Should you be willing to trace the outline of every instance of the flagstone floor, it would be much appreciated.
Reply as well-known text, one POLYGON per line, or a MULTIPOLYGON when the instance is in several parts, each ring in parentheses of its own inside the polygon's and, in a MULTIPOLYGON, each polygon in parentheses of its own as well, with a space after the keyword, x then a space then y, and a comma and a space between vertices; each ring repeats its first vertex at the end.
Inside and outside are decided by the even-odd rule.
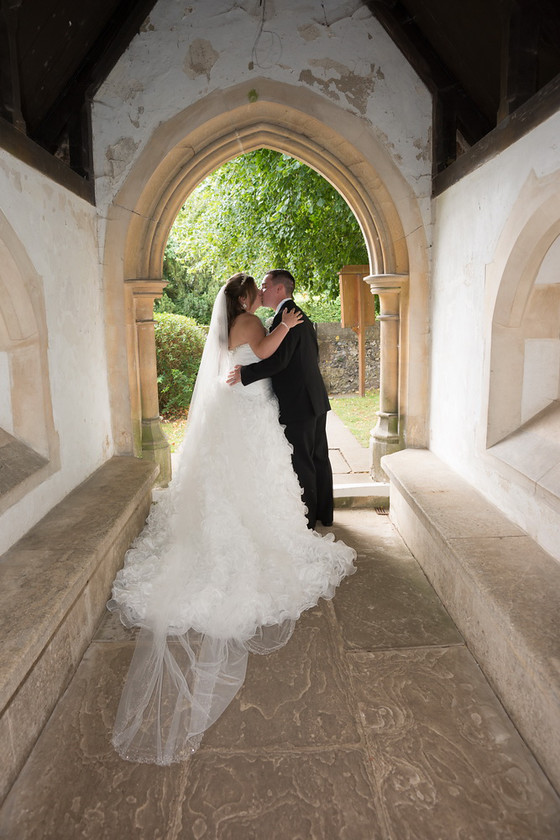
POLYGON ((341 509, 336 512, 334 532, 359 551, 358 572, 341 585, 333 602, 324 602, 304 616, 286 648, 267 657, 251 656, 246 682, 231 706, 207 734, 199 751, 189 762, 165 768, 121 761, 110 745, 111 727, 133 645, 131 634, 107 616, 6 801, 0 815, 0 837, 12 840, 159 840, 424 840, 557 840, 560 836, 560 801, 510 721, 421 570, 386 517, 368 509, 341 509))

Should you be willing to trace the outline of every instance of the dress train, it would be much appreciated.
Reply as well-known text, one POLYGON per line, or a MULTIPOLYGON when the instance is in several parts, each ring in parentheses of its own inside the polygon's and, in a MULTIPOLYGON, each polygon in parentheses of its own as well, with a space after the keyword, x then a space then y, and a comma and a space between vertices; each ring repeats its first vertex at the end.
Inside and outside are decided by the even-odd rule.
MULTIPOLYGON (((291 465, 291 449, 278 422, 278 405, 268 380, 231 387, 221 378, 197 414, 194 427, 188 424, 175 478, 152 509, 145 528, 126 555, 124 568, 117 574, 108 608, 118 613, 124 626, 141 628, 119 707, 112 740, 119 754, 128 760, 164 764, 183 760, 198 748, 204 731, 223 713, 245 680, 248 653, 270 653, 288 642, 298 617, 322 598, 332 598, 339 582, 354 571, 355 551, 329 534, 322 536, 308 529, 300 487, 291 465)), ((249 345, 242 345, 231 354, 227 367, 256 360, 249 345)))

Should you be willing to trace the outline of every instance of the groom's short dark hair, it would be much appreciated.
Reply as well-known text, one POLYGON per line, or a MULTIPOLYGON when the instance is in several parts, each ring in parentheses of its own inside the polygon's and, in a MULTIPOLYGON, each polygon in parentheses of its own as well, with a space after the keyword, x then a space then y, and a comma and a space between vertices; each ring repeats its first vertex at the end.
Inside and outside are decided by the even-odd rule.
POLYGON ((292 297, 295 286, 295 281, 290 272, 284 269, 273 269, 267 273, 273 280, 274 285, 281 283, 284 287, 287 295, 292 297))

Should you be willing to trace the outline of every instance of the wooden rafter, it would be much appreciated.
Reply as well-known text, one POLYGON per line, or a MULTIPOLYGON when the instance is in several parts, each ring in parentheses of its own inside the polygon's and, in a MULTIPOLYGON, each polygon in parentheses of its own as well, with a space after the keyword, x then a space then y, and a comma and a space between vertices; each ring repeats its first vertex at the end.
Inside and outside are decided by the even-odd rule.
POLYGON ((16 39, 17 13, 22 0, 1 0, 0 5, 0 117, 5 119, 19 130, 24 132, 26 127, 21 108, 21 99, 18 56, 16 39))
POLYGON ((367 6, 384 28, 434 96, 434 120, 435 126, 434 149, 434 169, 436 173, 447 166, 456 157, 456 134, 458 128, 469 144, 475 143, 493 127, 468 95, 459 81, 445 65, 420 29, 399 0, 365 0, 367 6))
POLYGON ((45 148, 53 153, 57 150, 62 133, 67 132, 69 137, 71 166, 85 175, 89 175, 91 152, 89 134, 89 105, 93 96, 126 48, 155 4, 155 0, 122 0, 101 33, 83 59, 78 69, 40 123, 30 129, 30 135, 45 148))

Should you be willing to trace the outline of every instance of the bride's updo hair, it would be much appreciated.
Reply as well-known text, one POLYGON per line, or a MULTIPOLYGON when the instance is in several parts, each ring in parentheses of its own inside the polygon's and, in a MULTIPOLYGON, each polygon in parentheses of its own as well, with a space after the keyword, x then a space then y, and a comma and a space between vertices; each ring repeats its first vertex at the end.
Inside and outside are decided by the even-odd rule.
POLYGON ((234 275, 227 281, 224 292, 226 297, 227 311, 228 329, 230 329, 236 317, 245 311, 241 301, 241 297, 248 296, 251 306, 257 296, 257 287, 254 278, 243 272, 234 275))

